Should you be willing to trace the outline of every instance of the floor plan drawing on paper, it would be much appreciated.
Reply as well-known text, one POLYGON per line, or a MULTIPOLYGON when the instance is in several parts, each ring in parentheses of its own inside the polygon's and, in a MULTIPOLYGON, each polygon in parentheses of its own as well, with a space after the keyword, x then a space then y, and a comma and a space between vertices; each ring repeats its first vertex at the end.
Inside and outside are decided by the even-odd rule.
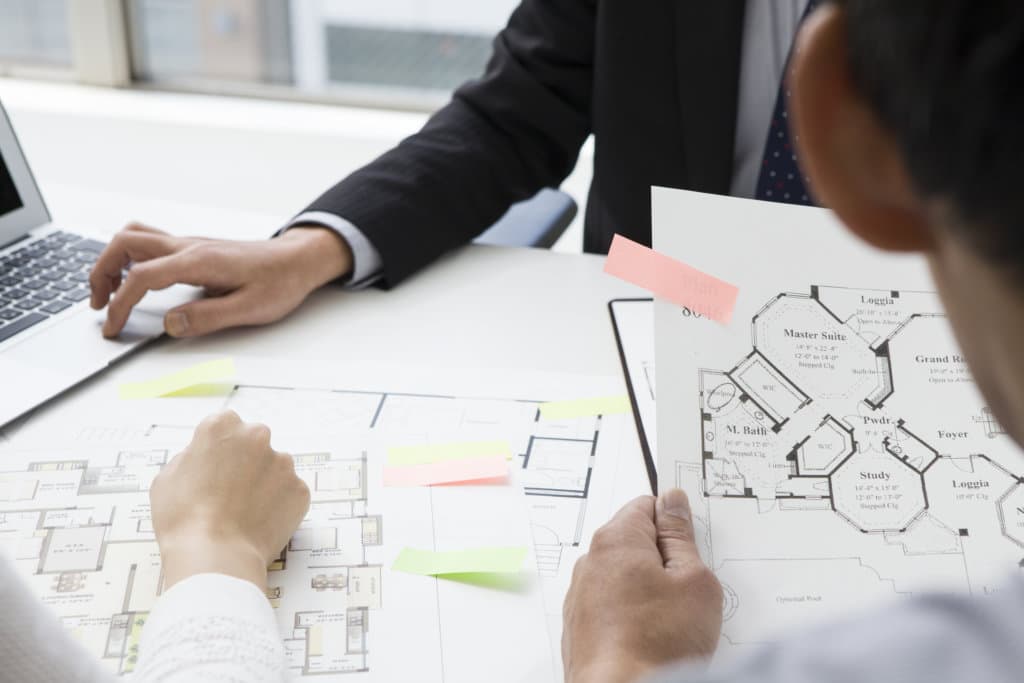
MULTIPOLYGON (((65 626, 117 673, 131 673, 137 660, 139 637, 153 603, 161 591, 163 578, 149 513, 148 486, 173 454, 168 448, 147 448, 142 444, 135 450, 102 449, 5 453, 0 469, 0 537, 35 591, 63 619, 65 626)), ((370 611, 381 608, 381 566, 371 556, 381 537, 381 517, 366 514, 365 460, 336 459, 329 453, 295 454, 297 472, 310 484, 317 517, 298 530, 279 560, 270 567, 268 598, 282 616, 290 668, 298 675, 367 671, 367 631, 370 611)), ((161 441, 156 428, 153 440, 161 441)))
MULTIPOLYGON (((543 644, 543 665, 550 668, 551 614, 560 604, 572 563, 586 541, 585 518, 594 490, 594 473, 609 418, 595 416, 546 421, 541 418, 538 401, 344 389, 303 388, 242 383, 218 406, 235 410, 243 419, 275 425, 275 446, 293 455, 297 473, 312 490, 311 510, 269 573, 268 599, 277 612, 290 669, 295 677, 313 676, 321 680, 388 680, 380 666, 385 650, 391 667, 395 649, 415 632, 408 615, 424 620, 418 633, 437 631, 439 618, 454 625, 465 598, 447 597, 461 588, 447 583, 426 593, 396 586, 396 581, 419 587, 424 579, 389 573, 386 557, 395 544, 425 547, 444 542, 444 524, 462 526, 457 514, 482 513, 496 495, 517 495, 530 524, 540 584, 535 632, 524 642, 543 644), (509 442, 517 486, 478 491, 480 505, 458 507, 453 498, 473 493, 456 487, 408 490, 381 488, 380 475, 387 445, 440 443, 495 439, 509 442)), ((161 420, 149 425, 81 426, 69 445, 55 446, 13 439, 4 445, 0 466, 0 543, 38 595, 60 616, 67 628, 113 672, 129 674, 137 661, 139 638, 151 608, 164 587, 159 555, 150 521, 148 487, 160 470, 187 442, 202 413, 193 418, 161 420)), ((458 658, 444 638, 422 638, 418 669, 421 680, 464 680, 446 664, 458 658)))
POLYGON ((330 423, 335 430, 358 428, 386 432, 395 442, 426 443, 442 441, 457 433, 462 440, 482 439, 497 434, 508 440, 516 465, 522 470, 520 479, 529 502, 539 569, 544 576, 557 574, 565 549, 580 546, 598 444, 601 438, 602 416, 544 422, 539 415, 539 401, 466 398, 437 395, 336 390, 328 391, 306 391, 268 387, 238 387, 228 404, 247 419, 269 422, 280 418, 281 410, 289 411, 289 425, 314 427, 330 423))
POLYGON ((994 592, 1010 572, 1024 566, 1024 460, 984 405, 948 327, 937 296, 928 292, 811 286, 805 291, 785 291, 771 298, 749 319, 750 347, 717 368, 703 355, 694 365, 699 431, 699 458, 677 458, 673 481, 703 498, 704 551, 726 589, 724 641, 738 646, 768 640, 782 627, 859 608, 875 599, 906 595, 931 587, 980 594, 994 592))

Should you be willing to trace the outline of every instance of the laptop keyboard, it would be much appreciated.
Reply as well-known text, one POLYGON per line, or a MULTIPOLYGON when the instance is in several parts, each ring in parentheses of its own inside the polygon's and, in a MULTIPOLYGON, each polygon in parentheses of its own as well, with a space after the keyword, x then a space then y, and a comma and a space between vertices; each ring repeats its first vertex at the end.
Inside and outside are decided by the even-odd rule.
POLYGON ((0 343, 89 298, 90 294, 88 279, 89 273, 97 257, 106 244, 65 232, 56 232, 0 256, 0 343))

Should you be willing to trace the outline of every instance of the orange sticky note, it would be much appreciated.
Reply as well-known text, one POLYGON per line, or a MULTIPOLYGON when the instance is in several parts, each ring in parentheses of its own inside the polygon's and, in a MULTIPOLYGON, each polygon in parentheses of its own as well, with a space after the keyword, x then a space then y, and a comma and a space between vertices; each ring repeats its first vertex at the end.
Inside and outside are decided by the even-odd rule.
POLYGON ((505 456, 498 455, 476 458, 443 461, 431 463, 401 466, 385 466, 383 476, 383 485, 390 487, 414 487, 462 483, 483 480, 502 479, 508 476, 508 464, 505 456))
POLYGON ((644 288, 661 298, 665 299, 725 325, 730 321, 739 291, 737 287, 700 271, 677 260, 616 234, 613 240, 605 265, 604 272, 644 288))

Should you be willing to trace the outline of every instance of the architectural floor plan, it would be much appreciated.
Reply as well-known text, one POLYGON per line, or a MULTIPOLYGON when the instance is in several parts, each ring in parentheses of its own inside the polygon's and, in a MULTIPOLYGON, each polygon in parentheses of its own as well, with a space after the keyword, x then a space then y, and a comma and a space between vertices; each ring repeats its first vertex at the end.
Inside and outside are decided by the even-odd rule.
MULTIPOLYGON (((659 478, 685 489, 693 502, 702 553, 722 582, 726 594, 723 651, 776 639, 786 632, 929 590, 986 596, 993 594, 1024 566, 1024 456, 993 418, 973 381, 921 262, 907 257, 886 257, 863 248, 824 212, 743 202, 712 202, 724 222, 713 241, 734 245, 732 252, 689 253, 690 263, 740 286, 742 294, 730 326, 689 318, 665 302, 657 303, 659 478), (771 245, 775 228, 795 247, 783 250, 771 245), (755 253, 778 253, 778 260, 756 259, 755 253)), ((687 215, 711 205, 704 198, 664 196, 665 203, 687 204, 687 215)), ((684 246, 669 237, 668 252, 680 253, 684 246)))
MULTIPOLYGON (((852 585, 867 593, 907 593, 924 577, 974 592, 996 591, 998 577, 1024 561, 1024 459, 979 400, 967 368, 950 336, 936 296, 930 293, 812 286, 808 293, 783 293, 773 298, 751 319, 752 350, 728 369, 700 369, 701 484, 709 515, 745 516, 752 527, 779 524, 773 538, 800 530, 798 538, 773 544, 776 551, 752 557, 727 539, 714 536, 709 549, 728 593, 727 617, 737 617, 735 629, 727 625, 725 637, 740 643, 758 639, 758 613, 768 607, 739 593, 732 585, 745 586, 766 573, 791 574, 793 562, 823 572, 818 586, 805 576, 801 590, 771 595, 773 620, 788 610, 813 611, 815 601, 844 600, 820 583, 832 584, 837 575, 847 579, 831 589, 845 594, 852 585), (836 556, 836 537, 859 537, 860 557, 836 556), (799 544, 799 537, 807 542, 799 561, 780 556, 779 550, 799 544)), ((686 463, 677 463, 676 480, 690 480, 693 471, 686 463)))
MULTIPOLYGON (((148 612, 163 589, 158 550, 149 518, 148 484, 191 436, 193 422, 217 407, 234 409, 243 419, 272 425, 275 447, 289 452, 312 493, 312 509, 270 572, 268 598, 277 611, 290 667, 296 677, 314 676, 319 680, 404 680, 415 665, 416 680, 474 680, 473 657, 461 652, 482 637, 472 625, 484 617, 502 616, 488 638, 516 638, 518 655, 502 645, 503 656, 521 660, 507 669, 511 681, 525 675, 543 681, 555 677, 557 659, 549 649, 560 633, 552 633, 573 562, 586 545, 588 504, 592 504, 600 453, 615 453, 628 416, 590 417, 544 422, 536 400, 463 397, 443 394, 287 386, 242 381, 225 398, 180 401, 148 423, 103 426, 99 423, 80 424, 64 443, 52 445, 23 429, 0 444, 0 544, 42 599, 53 608, 69 629, 114 672, 131 673, 148 612), (512 454, 513 485, 398 489, 384 488, 379 479, 388 446, 496 439, 508 441, 512 454), (401 547, 452 547, 495 543, 504 538, 533 544, 537 572, 529 587, 512 602, 499 592, 389 572, 388 567, 401 547)), ((609 506, 605 493, 598 496, 598 508, 609 506)))
POLYGON ((434 443, 457 439, 463 441, 483 440, 496 435, 509 442, 530 512, 539 570, 542 576, 556 576, 561 568, 563 553, 581 544, 598 446, 602 436, 602 419, 621 420, 620 416, 605 418, 598 416, 562 421, 541 421, 538 407, 541 401, 464 398, 440 395, 336 390, 304 391, 285 388, 239 386, 226 404, 246 419, 270 424, 281 419, 285 410, 289 432, 331 423, 338 434, 362 431, 387 434, 392 443, 434 443))

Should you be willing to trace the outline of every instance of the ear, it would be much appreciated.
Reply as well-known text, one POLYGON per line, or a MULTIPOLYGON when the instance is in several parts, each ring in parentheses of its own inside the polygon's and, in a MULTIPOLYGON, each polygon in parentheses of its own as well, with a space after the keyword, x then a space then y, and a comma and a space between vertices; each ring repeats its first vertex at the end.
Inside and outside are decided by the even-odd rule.
POLYGON ((887 132, 853 85, 849 70, 844 10, 827 2, 806 21, 798 37, 789 77, 791 85, 790 110, 801 164, 819 203, 832 209, 850 230, 869 243, 883 249, 901 251, 922 251, 931 249, 932 239, 924 205, 913 190, 902 156, 891 134, 887 132))

